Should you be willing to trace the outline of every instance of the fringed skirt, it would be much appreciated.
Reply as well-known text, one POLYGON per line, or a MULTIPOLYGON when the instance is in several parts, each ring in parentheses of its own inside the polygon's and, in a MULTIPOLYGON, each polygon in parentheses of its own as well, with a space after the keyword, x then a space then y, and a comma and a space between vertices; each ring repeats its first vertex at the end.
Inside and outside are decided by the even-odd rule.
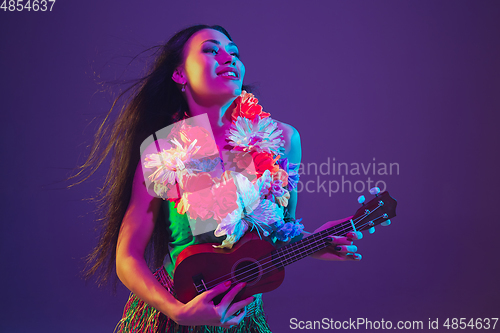
MULTIPOLYGON (((159 311, 145 303, 135 295, 132 292, 125 306, 122 318, 115 329, 116 333, 163 333, 167 332, 184 333, 241 333, 245 332, 254 333, 272 333, 266 321, 266 316, 263 310, 262 294, 253 295, 256 299, 246 307, 246 315, 240 324, 229 329, 215 326, 185 326, 179 325, 174 321, 159 311)), ((174 295, 173 288, 173 282, 162 265, 154 274, 156 278, 170 293, 174 295)))

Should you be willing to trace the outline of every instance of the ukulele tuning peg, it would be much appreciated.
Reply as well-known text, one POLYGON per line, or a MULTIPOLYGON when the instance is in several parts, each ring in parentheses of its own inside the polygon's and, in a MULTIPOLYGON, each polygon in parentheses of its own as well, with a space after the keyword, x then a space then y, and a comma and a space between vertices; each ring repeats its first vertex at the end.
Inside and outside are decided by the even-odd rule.
POLYGON ((372 227, 368 229, 369 233, 372 234, 375 232, 375 227, 372 227))
POLYGON ((391 223, 390 219, 387 220, 381 223, 382 226, 387 226, 391 224, 391 223))
POLYGON ((365 197, 366 196, 362 195, 360 196, 359 196, 357 200, 358 200, 358 203, 363 205, 365 201, 365 197))
POLYGON ((369 190, 370 194, 377 196, 378 196, 379 192, 380 194, 380 189, 378 187, 374 187, 369 190))

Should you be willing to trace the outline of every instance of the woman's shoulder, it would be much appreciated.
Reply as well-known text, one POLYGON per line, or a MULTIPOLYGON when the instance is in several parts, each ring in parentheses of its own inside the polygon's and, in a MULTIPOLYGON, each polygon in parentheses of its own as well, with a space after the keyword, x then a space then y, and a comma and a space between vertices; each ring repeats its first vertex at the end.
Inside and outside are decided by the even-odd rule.
POLYGON ((274 121, 276 121, 278 129, 282 131, 283 138, 285 142, 284 149, 285 147, 285 152, 284 157, 286 157, 293 163, 299 163, 301 156, 301 148, 300 137, 299 133, 296 128, 289 124, 280 121, 273 118, 274 121))
POLYGON ((291 139, 294 134, 297 135, 298 135, 298 130, 297 132, 296 128, 291 125, 273 118, 273 120, 277 123, 279 130, 280 128, 283 132, 283 135, 285 139, 291 139))

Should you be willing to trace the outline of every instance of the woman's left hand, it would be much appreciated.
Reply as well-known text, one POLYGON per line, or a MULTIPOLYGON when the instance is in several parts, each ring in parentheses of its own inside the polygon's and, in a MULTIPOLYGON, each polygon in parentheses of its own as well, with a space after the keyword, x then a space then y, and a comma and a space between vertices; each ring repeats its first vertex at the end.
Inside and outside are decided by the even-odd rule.
MULTIPOLYGON (((361 260, 362 256, 357 252, 357 247, 353 243, 354 241, 362 238, 363 236, 361 232, 357 232, 351 231, 345 237, 335 236, 330 236, 333 240, 331 245, 311 255, 311 257, 323 260, 335 261, 339 261, 352 260, 357 261, 361 260)), ((345 219, 342 220, 330 221, 326 223, 313 232, 315 233, 326 229, 345 221, 345 219)))

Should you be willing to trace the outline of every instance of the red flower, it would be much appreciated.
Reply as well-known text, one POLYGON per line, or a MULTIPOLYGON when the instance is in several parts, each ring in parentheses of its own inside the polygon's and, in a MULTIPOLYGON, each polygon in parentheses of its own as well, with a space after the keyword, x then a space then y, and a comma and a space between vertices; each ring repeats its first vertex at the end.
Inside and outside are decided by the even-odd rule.
POLYGON ((204 189, 210 188, 214 183, 209 173, 203 172, 205 173, 193 174, 187 174, 183 175, 182 179, 183 185, 182 189, 186 192, 192 193, 197 192, 204 189))
POLYGON ((258 99, 254 97, 254 95, 243 90, 240 96, 237 97, 233 103, 235 107, 232 113, 232 117, 233 121, 237 120, 238 116, 246 118, 253 120, 258 116, 262 119, 270 116, 270 114, 263 111, 262 106, 258 104, 258 99))
POLYGON ((279 167, 276 163, 280 156, 279 155, 274 158, 272 154, 267 152, 252 152, 253 162, 254 160, 255 170, 258 177, 259 177, 266 171, 264 170, 269 170, 272 176, 279 171, 279 167))
POLYGON ((188 128, 180 131, 181 140, 187 145, 191 144, 196 138, 197 141, 195 146, 201 146, 195 156, 201 156, 206 157, 218 154, 218 150, 215 141, 209 131, 204 128, 200 126, 187 126, 188 128))
POLYGON ((198 192, 187 194, 187 200, 189 204, 189 208, 187 210, 189 216, 193 219, 201 218, 202 220, 206 220, 214 216, 213 210, 215 202, 213 197, 209 189, 198 191, 198 192))
POLYGON ((237 199, 237 188, 232 178, 226 181, 221 182, 219 186, 214 186, 212 189, 213 196, 216 203, 213 208, 214 208, 214 214, 221 220, 236 209, 238 208, 237 199))
POLYGON ((180 196, 181 196, 179 192, 180 189, 177 186, 177 184, 171 185, 173 184, 167 184, 166 187, 166 191, 163 197, 166 200, 174 202, 178 202, 180 200, 180 196))

